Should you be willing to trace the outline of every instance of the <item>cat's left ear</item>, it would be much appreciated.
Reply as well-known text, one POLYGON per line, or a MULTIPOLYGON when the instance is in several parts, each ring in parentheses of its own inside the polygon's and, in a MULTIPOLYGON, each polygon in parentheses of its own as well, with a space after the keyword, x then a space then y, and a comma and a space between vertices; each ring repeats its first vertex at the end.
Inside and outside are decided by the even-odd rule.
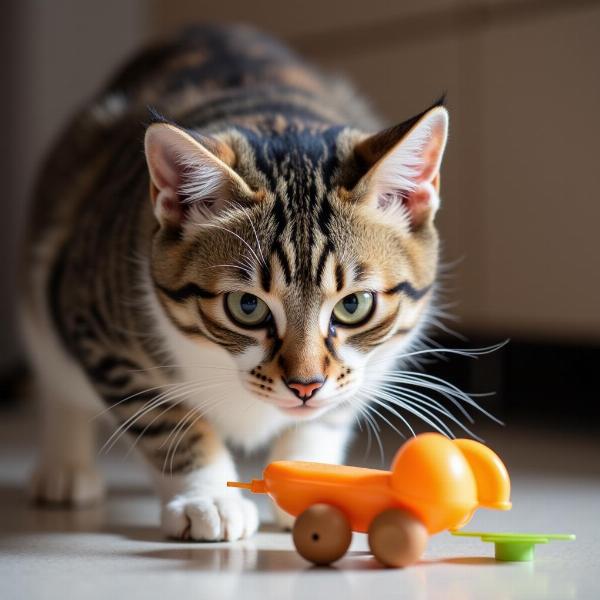
POLYGON ((355 157, 367 170, 353 190, 388 220, 394 220, 414 231, 433 220, 439 205, 440 168, 448 134, 448 112, 443 106, 437 105, 401 124, 364 139, 355 148, 355 157))
POLYGON ((145 139, 145 153, 151 181, 150 193, 156 218, 163 227, 180 228, 192 217, 195 223, 206 222, 214 215, 225 209, 234 200, 239 201, 253 196, 253 192, 245 182, 231 167, 235 162, 235 154, 228 145, 212 137, 200 136, 194 137, 182 129, 167 123, 155 123, 147 129, 145 139))

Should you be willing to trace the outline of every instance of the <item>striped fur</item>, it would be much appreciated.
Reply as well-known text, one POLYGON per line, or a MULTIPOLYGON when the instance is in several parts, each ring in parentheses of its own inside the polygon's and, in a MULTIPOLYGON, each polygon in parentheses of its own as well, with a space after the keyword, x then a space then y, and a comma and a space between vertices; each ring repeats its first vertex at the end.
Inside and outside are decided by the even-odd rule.
MULTIPOLYGON (((415 225, 410 210, 430 204, 408 197, 422 182, 401 189, 405 174, 400 173, 395 184, 391 156, 427 113, 377 137, 368 137, 378 124, 373 116, 338 81, 323 76, 274 40, 245 27, 197 27, 169 43, 147 49, 124 68, 90 106, 76 116, 48 158, 37 187, 23 273, 25 331, 34 366, 50 397, 56 378, 68 376, 47 365, 47 355, 60 356, 69 369, 83 373, 87 396, 100 398, 154 468, 167 511, 162 520, 168 534, 199 539, 236 538, 236 534, 223 530, 213 535, 180 528, 173 501, 216 465, 229 477, 231 467, 224 440, 249 448, 268 442, 299 420, 348 431, 354 412, 350 401, 365 379, 375 380, 379 368, 367 366, 381 347, 395 355, 415 340, 429 305, 437 267, 437 238, 432 213, 415 225), (142 147, 147 126, 173 128, 202 154, 202 161, 181 157, 183 184, 160 205, 160 191, 149 174, 142 147), (224 296, 239 289, 266 301, 273 315, 261 329, 242 329, 228 317, 224 296), (354 330, 331 320, 332 307, 344 296, 363 290, 375 293, 373 317, 354 330), (301 408, 285 382, 317 376, 326 381, 316 397, 301 408), (371 185, 377 171, 390 160, 385 176, 386 192, 371 185), (382 212, 380 195, 400 205, 396 216, 382 212), (171 493, 172 478, 187 482, 171 493), (53 341, 40 347, 41 336, 53 341)), ((340 460, 348 435, 341 433, 330 460, 340 460)), ((431 180, 424 193, 437 194, 438 179, 431 180)), ((70 398, 53 398, 49 402, 72 403, 70 398)), ((417 173, 419 161, 408 166, 417 173)))

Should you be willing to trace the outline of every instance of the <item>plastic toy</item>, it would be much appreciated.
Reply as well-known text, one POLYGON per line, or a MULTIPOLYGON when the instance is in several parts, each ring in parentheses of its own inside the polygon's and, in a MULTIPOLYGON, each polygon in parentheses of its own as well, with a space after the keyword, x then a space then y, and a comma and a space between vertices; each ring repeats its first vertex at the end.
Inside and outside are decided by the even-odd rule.
POLYGON ((513 533, 475 532, 452 532, 452 535, 463 537, 479 537, 484 542, 491 542, 495 544, 495 559, 499 561, 505 561, 520 562, 533 561, 535 548, 535 544, 544 544, 553 540, 572 541, 576 539, 576 536, 572 534, 535 534, 513 533))
POLYGON ((368 533, 369 546, 375 557, 386 566, 402 567, 415 563, 423 554, 429 535, 448 529, 459 529, 470 520, 475 510, 481 507, 503 510, 510 509, 510 480, 505 466, 494 452, 482 444, 467 439, 451 440, 437 433, 425 433, 410 439, 397 452, 390 471, 295 461, 278 461, 267 465, 261 480, 253 480, 249 483, 228 482, 228 486, 245 488, 255 493, 267 493, 284 510, 297 518, 294 526, 293 537, 296 548, 303 557, 316 564, 330 564, 345 554, 351 542, 352 531, 368 533))

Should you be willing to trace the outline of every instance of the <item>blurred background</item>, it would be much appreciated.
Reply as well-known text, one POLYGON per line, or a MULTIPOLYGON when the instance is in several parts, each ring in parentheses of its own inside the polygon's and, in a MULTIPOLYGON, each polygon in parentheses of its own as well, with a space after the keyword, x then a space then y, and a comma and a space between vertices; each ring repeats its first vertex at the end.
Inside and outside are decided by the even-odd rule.
POLYGON ((0 103, 4 117, 1 148, 3 233, 0 237, 0 370, 4 384, 0 402, 16 401, 24 370, 15 322, 15 251, 31 184, 42 154, 72 111, 94 93, 117 66, 142 44, 197 21, 247 21, 278 35, 316 64, 350 79, 388 123, 399 122, 425 108, 445 90, 451 115, 451 136, 443 173, 442 204, 439 220, 450 277, 445 280, 446 298, 459 321, 447 323, 469 339, 464 341, 439 330, 434 337, 441 343, 464 348, 512 339, 502 350, 473 362, 454 358, 431 367, 468 391, 498 391, 491 408, 505 420, 545 420, 562 427, 598 429, 600 397, 594 379, 600 360, 600 171, 598 145, 600 138, 600 3, 596 0, 420 0, 396 2, 353 0, 210 2, 195 0, 102 0, 4 1, 0 32, 2 59, 0 103))

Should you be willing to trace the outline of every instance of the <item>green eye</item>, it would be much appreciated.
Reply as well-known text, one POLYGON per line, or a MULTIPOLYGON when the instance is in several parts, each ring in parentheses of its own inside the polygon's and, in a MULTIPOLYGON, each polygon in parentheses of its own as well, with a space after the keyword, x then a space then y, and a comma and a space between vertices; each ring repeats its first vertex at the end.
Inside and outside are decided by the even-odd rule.
POLYGON ((336 304, 333 310, 333 316, 334 320, 343 325, 353 326, 357 326, 367 321, 370 317, 373 311, 374 305, 374 294, 370 292, 356 292, 345 297, 336 304))
POLYGON ((225 299, 226 307, 228 314, 233 321, 239 325, 245 327, 256 327, 264 323, 270 315, 270 311, 266 303, 256 296, 252 294, 243 292, 231 292, 226 295, 225 299))

